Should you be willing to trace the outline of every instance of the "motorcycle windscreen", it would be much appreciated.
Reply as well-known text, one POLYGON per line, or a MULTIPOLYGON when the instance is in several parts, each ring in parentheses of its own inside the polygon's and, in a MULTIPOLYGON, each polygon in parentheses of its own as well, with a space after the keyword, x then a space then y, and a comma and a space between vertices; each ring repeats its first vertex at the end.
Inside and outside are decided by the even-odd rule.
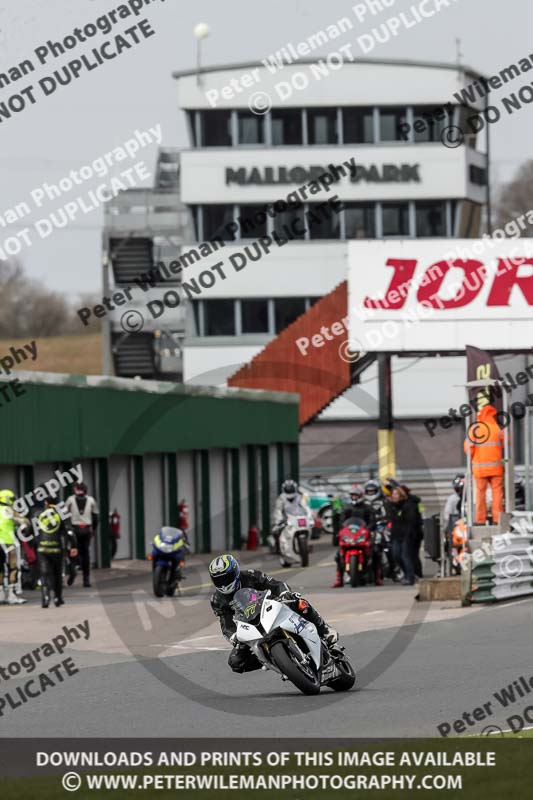
POLYGON ((256 621, 260 617, 261 608, 267 593, 248 588, 244 588, 237 591, 230 605, 233 611, 234 621, 246 623, 256 621))

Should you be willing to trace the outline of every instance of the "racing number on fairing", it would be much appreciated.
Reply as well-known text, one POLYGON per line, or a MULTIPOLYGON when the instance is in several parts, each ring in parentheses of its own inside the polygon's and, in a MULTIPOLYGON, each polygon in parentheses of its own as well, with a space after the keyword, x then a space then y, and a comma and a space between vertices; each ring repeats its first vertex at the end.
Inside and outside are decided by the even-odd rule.
POLYGON ((292 623, 294 625, 295 633, 298 634, 306 627, 307 622, 300 617, 293 615, 289 619, 292 623))
POLYGON ((247 605, 244 610, 245 617, 248 618, 254 615, 256 611, 257 603, 258 602, 254 602, 247 605))

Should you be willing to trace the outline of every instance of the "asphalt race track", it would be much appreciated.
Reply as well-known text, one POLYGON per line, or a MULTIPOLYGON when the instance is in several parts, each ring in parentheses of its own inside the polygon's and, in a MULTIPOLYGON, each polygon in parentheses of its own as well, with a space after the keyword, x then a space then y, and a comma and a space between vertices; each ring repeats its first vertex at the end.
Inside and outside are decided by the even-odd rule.
MULTIPOLYGON (((0 681, 0 697, 66 657, 71 657, 80 671, 17 708, 4 707, 0 723, 1 737, 218 736, 420 736, 438 735, 437 725, 455 719, 492 699, 492 694, 522 675, 529 679, 533 672, 533 639, 524 633, 533 627, 533 600, 526 599, 492 607, 460 608, 457 602, 422 604, 416 601, 412 587, 395 587, 331 590, 333 571, 331 547, 320 547, 307 570, 281 570, 274 557, 245 554, 244 559, 271 572, 282 572, 293 588, 300 589, 338 630, 359 676, 358 689, 343 695, 324 690, 319 697, 307 697, 269 671, 235 676, 227 666, 228 648, 209 609, 205 557, 191 559, 186 587, 181 599, 157 601, 151 596, 148 565, 125 563, 112 570, 96 573, 92 590, 76 585, 66 593, 67 605, 60 609, 41 610, 36 592, 25 607, 0 607, 0 667, 9 663, 61 633, 63 626, 89 621, 91 637, 70 644, 62 655, 44 659, 30 675, 0 681)), ((533 702, 533 693, 508 710, 501 707, 485 719, 467 727, 466 733, 479 733, 490 723, 507 729, 506 718, 533 702)))

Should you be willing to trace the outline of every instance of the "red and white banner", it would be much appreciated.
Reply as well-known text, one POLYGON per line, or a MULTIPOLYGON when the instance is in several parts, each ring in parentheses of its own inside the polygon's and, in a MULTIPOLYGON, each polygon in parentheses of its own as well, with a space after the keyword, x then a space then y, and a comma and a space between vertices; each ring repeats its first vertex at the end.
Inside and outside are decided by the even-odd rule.
POLYGON ((517 350, 533 346, 533 239, 486 239, 453 239, 365 241, 354 241, 349 243, 349 319, 351 348, 366 351, 430 351, 465 350, 467 343, 491 350, 517 350))

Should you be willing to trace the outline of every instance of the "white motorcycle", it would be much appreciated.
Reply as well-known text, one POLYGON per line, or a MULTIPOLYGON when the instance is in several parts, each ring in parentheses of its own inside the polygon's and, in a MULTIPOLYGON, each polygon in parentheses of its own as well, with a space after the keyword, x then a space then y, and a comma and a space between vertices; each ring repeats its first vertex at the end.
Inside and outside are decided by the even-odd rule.
POLYGON ((308 515, 304 514, 294 514, 288 513, 285 525, 281 531, 279 539, 280 561, 282 567, 289 567, 299 562, 303 568, 309 566, 309 557, 312 547, 309 543, 310 539, 310 520, 308 515))
POLYGON ((287 607, 287 603, 294 602, 295 598, 288 597, 286 601, 272 599, 270 590, 262 592, 246 588, 238 590, 231 604, 237 629, 236 641, 249 647, 261 663, 263 669, 270 669, 280 674, 283 680, 289 680, 304 694, 318 694, 322 686, 327 686, 335 691, 349 691, 356 681, 355 672, 344 653, 344 649, 337 644, 329 647, 320 639, 315 625, 287 607))

